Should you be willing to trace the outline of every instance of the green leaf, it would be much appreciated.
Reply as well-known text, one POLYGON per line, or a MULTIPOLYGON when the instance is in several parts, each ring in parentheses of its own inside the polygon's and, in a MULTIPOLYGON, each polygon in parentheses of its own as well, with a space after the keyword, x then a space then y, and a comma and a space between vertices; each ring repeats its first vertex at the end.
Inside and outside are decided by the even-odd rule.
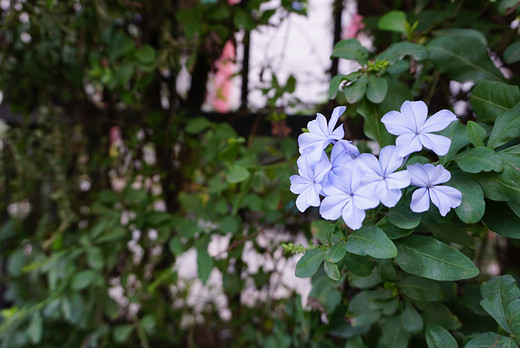
POLYGON ((100 276, 98 273, 93 270, 84 270, 80 272, 75 274, 71 281, 71 289, 75 291, 79 291, 84 289, 90 285, 96 278, 100 276))
POLYGON ((319 248, 314 248, 316 249, 311 249, 307 250, 303 256, 299 260, 297 264, 295 273, 296 277, 302 278, 309 277, 313 276, 317 271, 321 264, 326 258, 326 251, 319 248))
POLYGON ((169 243, 169 249, 172 253, 173 254, 177 256, 181 255, 183 252, 183 245, 180 237, 176 236, 171 239, 169 243))
POLYGON ((520 146, 515 146, 497 153, 501 158, 504 165, 503 171, 499 173, 480 173, 476 178, 483 190, 486 197, 498 201, 507 201, 520 203, 520 146))
POLYGON ((405 34, 407 32, 406 30, 405 23, 407 22, 406 15, 403 11, 390 11, 381 18, 378 23, 378 28, 382 30, 392 31, 401 33, 405 34))
POLYGON ((520 41, 514 43, 507 47, 504 53, 503 57, 506 63, 511 64, 520 61, 520 41))
POLYGON ((134 328, 134 326, 130 324, 127 324, 123 325, 119 325, 114 328, 113 335, 114 341, 119 342, 117 343, 122 343, 127 341, 134 328))
POLYGON ((359 79, 353 82, 349 85, 344 88, 345 97, 350 104, 356 103, 358 101, 364 96, 367 88, 368 78, 366 72, 359 77, 359 79))
POLYGON ((457 329, 461 327, 461 323, 459 319, 443 304, 439 302, 416 302, 415 305, 422 311, 422 315, 426 326, 433 324, 437 324, 449 330, 453 330, 457 329))
POLYGON ((347 269, 355 275, 360 277, 364 277, 369 276, 372 272, 374 265, 371 260, 367 257, 360 256, 347 252, 344 258, 345 266, 347 269))
POLYGON ((189 120, 185 128, 185 131, 190 134, 197 134, 201 132, 210 127, 212 123, 207 119, 204 117, 196 117, 196 118, 189 120))
POLYGON ((402 229, 407 230, 413 229, 419 225, 421 221, 421 214, 418 214, 411 211, 409 207, 409 202, 403 201, 390 210, 388 217, 388 221, 392 224, 402 229))
POLYGON ((413 306, 409 302, 405 302, 404 308, 401 314, 401 321, 403 328, 407 331, 411 333, 417 333, 423 330, 423 320, 421 316, 413 306))
POLYGON ((341 240, 337 242, 332 246, 331 246, 327 252, 326 259, 331 262, 333 263, 337 263, 342 260, 346 253, 345 241, 341 240))
POLYGON ((362 326, 369 325, 377 321, 381 316, 381 311, 374 309, 367 308, 369 307, 370 291, 362 291, 355 295, 350 302, 348 308, 347 315, 350 319, 351 326, 362 326))
POLYGON ((327 276, 331 279, 335 281, 338 281, 340 278, 340 273, 337 265, 326 260, 325 259, 324 268, 325 272, 327 276))
POLYGON ((353 38, 353 39, 342 40, 338 42, 335 46, 331 55, 331 58, 341 58, 349 60, 354 60, 362 65, 366 65, 368 62, 368 52, 366 48, 362 46, 358 40, 353 38))
POLYGON ((487 136, 487 132, 486 131, 482 126, 477 123, 472 121, 468 121, 466 125, 466 130, 469 141, 476 147, 480 146, 484 146, 484 140, 485 140, 487 136))
POLYGON ((451 172, 451 179, 447 184, 448 186, 452 186, 459 190, 462 194, 462 200, 460 206, 455 209, 457 216, 464 222, 469 224, 476 223, 482 219, 485 211, 485 204, 483 191, 479 184, 471 178, 459 172, 451 172))
POLYGON ((43 320, 41 315, 39 311, 35 311, 31 317, 31 320, 27 329, 27 334, 30 340, 33 344, 39 344, 41 341, 43 333, 43 320))
POLYGON ((501 159, 499 155, 492 149, 488 147, 479 146, 479 147, 469 149, 461 153, 454 158, 454 160, 460 168, 464 171, 468 173, 478 173, 483 171, 487 172, 492 171, 498 172, 503 170, 503 164, 501 159))
POLYGON ((373 74, 368 74, 368 84, 366 92, 366 95, 369 100, 374 103, 381 103, 385 99, 388 89, 388 84, 386 78, 379 77, 373 74))
POLYGON ((484 282, 481 286, 481 292, 482 298, 481 305, 499 324, 503 328, 508 332, 512 333, 511 329, 507 320, 506 312, 508 304, 520 297, 520 289, 517 287, 515 279, 510 275, 505 275, 498 277, 494 277, 487 282, 484 282))
POLYGON ((467 136, 466 126, 460 122, 452 122, 448 127, 441 131, 436 134, 442 135, 447 137, 451 140, 451 144, 448 153, 444 156, 439 156, 440 163, 444 165, 456 155, 458 151, 464 147, 469 144, 469 140, 467 136))
POLYGON ((486 211, 483 219, 490 230, 506 237, 514 239, 520 239, 520 218, 504 203, 500 203, 493 201, 488 201, 486 211))
POLYGON ((493 332, 486 332, 476 336, 467 343, 463 348, 516 348, 518 347, 514 341, 509 337, 499 335, 493 332))
POLYGON ((366 345, 364 344, 362 339, 361 336, 355 336, 357 337, 348 338, 345 344, 344 348, 366 348, 366 345))
POLYGON ((492 148, 496 148, 506 143, 507 142, 520 136, 520 101, 513 108, 498 115, 496 119, 488 141, 487 146, 492 148))
POLYGON ((198 276, 204 284, 208 279, 213 268, 214 264, 214 260, 209 254, 207 250, 209 242, 209 236, 206 236, 198 241, 196 246, 197 254, 197 264, 198 276))
POLYGON ((381 228, 390 239, 398 239, 404 237, 413 233, 413 229, 402 229, 390 223, 388 217, 385 217, 379 221, 376 225, 377 227, 381 228))
POLYGON ((415 276, 408 276, 398 282, 398 288, 401 293, 413 300, 420 301, 443 301, 443 294, 441 289, 438 283, 429 279, 424 278, 415 276))
POLYGON ((448 29, 442 29, 434 31, 434 36, 438 37, 441 36, 453 35, 466 36, 470 36, 474 38, 479 40, 482 44, 482 45, 487 46, 487 41, 486 37, 481 31, 473 29, 461 28, 450 28, 448 29))
POLYGON ((427 343, 429 348, 457 348, 458 346, 456 341, 452 335, 445 329, 442 326, 435 324, 427 326, 425 334, 427 343))
POLYGON ((482 122, 493 123, 498 115, 514 107, 520 100, 520 90, 518 86, 509 85, 502 82, 486 80, 478 81, 471 92, 470 103, 474 111, 477 116, 477 120, 482 122))
POLYGON ((382 115, 389 111, 395 110, 399 110, 403 102, 407 100, 414 100, 409 87, 404 83, 395 79, 389 78, 387 79, 388 85, 388 92, 383 102, 378 105, 382 115))
POLYGON ((358 79, 361 74, 360 70, 346 75, 337 75, 332 78, 329 87, 329 99, 334 99, 337 95, 340 86, 343 81, 354 81, 358 79))
POLYGON ((497 9, 499 14, 503 15, 507 13, 507 11, 514 7, 515 6, 520 2, 520 0, 503 0, 499 2, 498 9, 497 9))
POLYGON ((500 71, 491 60, 488 54, 486 46, 478 39, 474 37, 465 35, 446 35, 433 40, 426 46, 429 52, 429 56, 438 70, 449 78, 460 82, 473 81, 484 79, 499 81, 503 81, 504 77, 500 71))
POLYGON ((227 181, 230 183, 239 183, 244 181, 249 178, 250 174, 250 172, 245 168, 239 165, 235 164, 231 166, 226 175, 227 177, 227 181))
POLYGON ((376 61, 386 61, 390 63, 390 64, 394 64, 402 60, 406 56, 412 56, 415 60, 420 61, 426 59, 428 56, 428 52, 425 47, 418 44, 413 43, 409 42, 397 42, 399 43, 394 43, 376 57, 376 61))
POLYGON ((510 325, 511 330, 517 342, 518 343, 520 339, 520 299, 516 299, 508 304, 506 312, 506 316, 507 320, 510 325))
POLYGON ((348 237, 346 248, 348 252, 362 256, 369 255, 375 258, 385 259, 395 257, 397 253, 397 250, 394 244, 382 230, 375 226, 363 226, 362 228, 351 233, 348 237))
POLYGON ((410 338, 411 334, 407 331, 406 331, 401 323, 401 317, 397 316, 387 320, 382 327, 382 334, 379 339, 378 347, 393 348, 404 348, 408 346, 408 342, 410 338))
POLYGON ((364 134, 371 139, 376 141, 380 146, 384 146, 394 144, 395 140, 395 137, 389 133, 386 129, 384 125, 381 121, 382 116, 377 106, 377 105, 371 103, 365 99, 363 99, 357 108, 357 111, 363 116, 364 120, 364 134))
POLYGON ((144 45, 141 49, 136 52, 136 58, 141 62, 147 64, 154 64, 157 57, 155 49, 152 46, 148 45, 144 45))
POLYGON ((104 259, 100 248, 98 247, 89 247, 86 252, 87 260, 87 264, 92 268, 98 270, 104 267, 104 259))
POLYGON ((472 261, 459 251, 433 238, 419 235, 412 235, 396 241, 398 253, 395 259, 399 266, 406 272, 427 278, 441 281, 467 279, 478 275, 479 271, 472 261))

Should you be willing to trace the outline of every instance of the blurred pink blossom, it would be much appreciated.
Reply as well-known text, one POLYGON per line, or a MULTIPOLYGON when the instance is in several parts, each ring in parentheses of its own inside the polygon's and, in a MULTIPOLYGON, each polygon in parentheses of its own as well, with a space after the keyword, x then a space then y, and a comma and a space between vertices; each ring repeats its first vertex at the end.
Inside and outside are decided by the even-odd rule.
POLYGON ((231 41, 227 41, 220 57, 215 63, 216 72, 214 78, 213 84, 214 84, 213 88, 208 91, 208 101, 213 108, 217 111, 223 113, 229 112, 230 107, 231 78, 234 73, 234 60, 236 56, 235 47, 231 41))
POLYGON ((358 35, 359 31, 363 30, 365 28, 365 24, 362 22, 364 17, 361 15, 356 13, 352 18, 348 26, 344 27, 342 35, 343 38, 347 39, 351 38, 355 38, 358 35))

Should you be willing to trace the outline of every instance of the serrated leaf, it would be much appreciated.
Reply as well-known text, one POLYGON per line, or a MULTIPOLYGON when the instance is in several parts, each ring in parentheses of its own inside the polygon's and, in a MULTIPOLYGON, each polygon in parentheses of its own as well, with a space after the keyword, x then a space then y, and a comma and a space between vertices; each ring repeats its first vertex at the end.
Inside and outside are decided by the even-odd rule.
POLYGON ((481 305, 507 332, 512 333, 511 329, 506 317, 507 305, 520 297, 520 289, 517 287, 515 279, 510 275, 505 275, 503 276, 495 277, 481 285, 481 292, 482 298, 481 305))
POLYGON ((469 141, 476 147, 480 146, 484 146, 484 140, 485 140, 487 136, 487 132, 486 131, 482 126, 477 123, 472 121, 468 121, 466 125, 466 130, 468 138, 469 141))
POLYGON ((479 147, 469 149, 461 153, 454 158, 454 160, 460 168, 464 171, 468 173, 478 173, 483 171, 487 172, 492 171, 499 172, 503 170, 503 164, 501 159, 499 155, 492 149, 488 147, 479 146, 479 147))
POLYGON ((346 248, 348 252, 362 256, 369 255, 375 258, 379 258, 383 259, 388 258, 392 258, 396 256, 397 250, 394 244, 382 230, 375 226, 363 226, 362 228, 351 233, 348 237, 346 248))
POLYGON ((459 251, 431 237, 416 235, 412 235, 395 241, 396 242, 398 253, 395 259, 399 266, 405 271, 409 273, 427 278, 441 281, 467 279, 478 275, 479 271, 472 261, 459 251))
POLYGON ((311 249, 307 250, 303 256, 299 260, 296 266, 295 276, 301 278, 310 277, 314 275, 326 257, 326 251, 319 248, 314 248, 316 249, 311 249))
POLYGON ((495 121, 494 127, 491 131, 487 146, 492 148, 496 148, 506 143, 507 142, 520 136, 520 101, 513 108, 498 115, 495 121))
POLYGON ((481 122, 493 123, 498 115, 514 107, 520 100, 520 90, 518 86, 510 85, 502 82, 486 80, 478 81, 471 92, 470 102, 473 109, 477 116, 477 120, 481 122))
POLYGON ((366 93, 367 98, 374 103, 381 103, 385 98, 388 91, 388 84, 386 79, 369 73, 368 79, 368 83, 366 93))
POLYGON ((425 334, 428 348, 457 348, 458 346, 456 341, 452 335, 445 329, 441 325, 434 324, 427 326, 425 334))

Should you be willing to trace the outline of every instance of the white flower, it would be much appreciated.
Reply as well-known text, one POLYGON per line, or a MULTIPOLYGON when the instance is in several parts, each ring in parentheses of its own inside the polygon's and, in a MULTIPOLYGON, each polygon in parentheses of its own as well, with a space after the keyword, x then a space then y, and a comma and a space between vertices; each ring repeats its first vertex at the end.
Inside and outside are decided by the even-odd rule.
POLYGON ((319 160, 324 149, 334 140, 341 140, 344 136, 344 131, 342 126, 335 129, 334 128, 339 118, 343 113, 347 107, 341 106, 334 109, 328 124, 324 115, 317 113, 317 118, 309 122, 307 126, 308 131, 310 132, 301 134, 298 138, 299 150, 302 155, 307 155, 313 161, 317 161, 319 160))
POLYGON ((428 110, 426 104, 421 101, 412 102, 406 101, 402 104, 400 112, 395 111, 391 111, 384 115, 381 120, 384 124, 389 133, 397 135, 396 144, 398 154, 403 157, 411 153, 416 152, 421 150, 423 146, 434 151, 437 155, 442 156, 448 152, 451 142, 449 138, 440 135, 432 134, 432 132, 441 131, 458 118, 449 110, 441 110, 427 119, 428 110))
POLYGON ((409 174, 406 170, 397 172, 396 171, 403 163, 403 158, 398 155, 395 146, 391 145, 385 147, 380 151, 379 160, 372 154, 361 154, 356 160, 362 172, 363 180, 365 183, 373 188, 375 194, 384 206, 391 207, 396 205, 402 195, 401 189, 410 185, 410 178, 409 174))
POLYGON ((407 167, 410 177, 412 185, 419 187, 413 194, 410 207, 412 211, 417 213, 429 210, 429 201, 431 200, 435 206, 437 206, 441 215, 445 216, 451 208, 457 208, 461 203, 462 195, 460 191, 450 186, 438 185, 450 181, 451 175, 442 165, 435 166, 429 163, 424 165, 418 164, 407 167))
POLYGON ((318 207, 320 204, 320 200, 319 195, 322 191, 322 187, 321 183, 331 169, 331 165, 328 158, 323 151, 320 160, 314 163, 306 156, 301 156, 297 161, 299 175, 294 175, 290 177, 291 186, 290 187, 290 191, 299 195, 296 200, 296 205, 299 211, 303 212, 310 206, 318 207))

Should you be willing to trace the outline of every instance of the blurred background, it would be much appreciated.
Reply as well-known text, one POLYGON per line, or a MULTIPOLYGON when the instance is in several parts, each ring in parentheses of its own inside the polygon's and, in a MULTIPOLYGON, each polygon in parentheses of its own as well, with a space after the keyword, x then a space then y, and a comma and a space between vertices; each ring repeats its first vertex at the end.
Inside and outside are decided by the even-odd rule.
MULTIPOLYGON (((324 276, 313 283, 293 276, 299 255, 284 253, 283 243, 308 244, 311 238, 325 235, 329 226, 312 214, 299 214, 294 205, 295 195, 289 192, 289 176, 296 173, 297 137, 318 110, 328 116, 337 103, 328 97, 330 77, 359 69, 357 63, 329 58, 335 43, 346 38, 357 38, 371 52, 400 39, 396 32, 372 37, 379 17, 393 8, 414 9, 415 3, 383 0, 241 0, 110 0, 0 0, 0 269, 0 343, 4 347, 334 347, 356 332, 338 311, 337 322, 323 315, 325 311, 332 313, 342 298, 341 291, 324 276)), ((361 116, 348 118, 347 136, 366 147, 361 116)), ((436 18, 448 18, 451 10, 442 7, 436 18)), ((463 85, 456 85, 453 95, 468 92, 463 85)), ((462 117, 468 112, 461 103, 457 114, 462 117)), ((450 86, 442 77, 438 86, 450 86)), ((429 1, 417 1, 418 6, 426 6, 429 1)), ((340 94, 336 102, 347 103, 340 94)))

